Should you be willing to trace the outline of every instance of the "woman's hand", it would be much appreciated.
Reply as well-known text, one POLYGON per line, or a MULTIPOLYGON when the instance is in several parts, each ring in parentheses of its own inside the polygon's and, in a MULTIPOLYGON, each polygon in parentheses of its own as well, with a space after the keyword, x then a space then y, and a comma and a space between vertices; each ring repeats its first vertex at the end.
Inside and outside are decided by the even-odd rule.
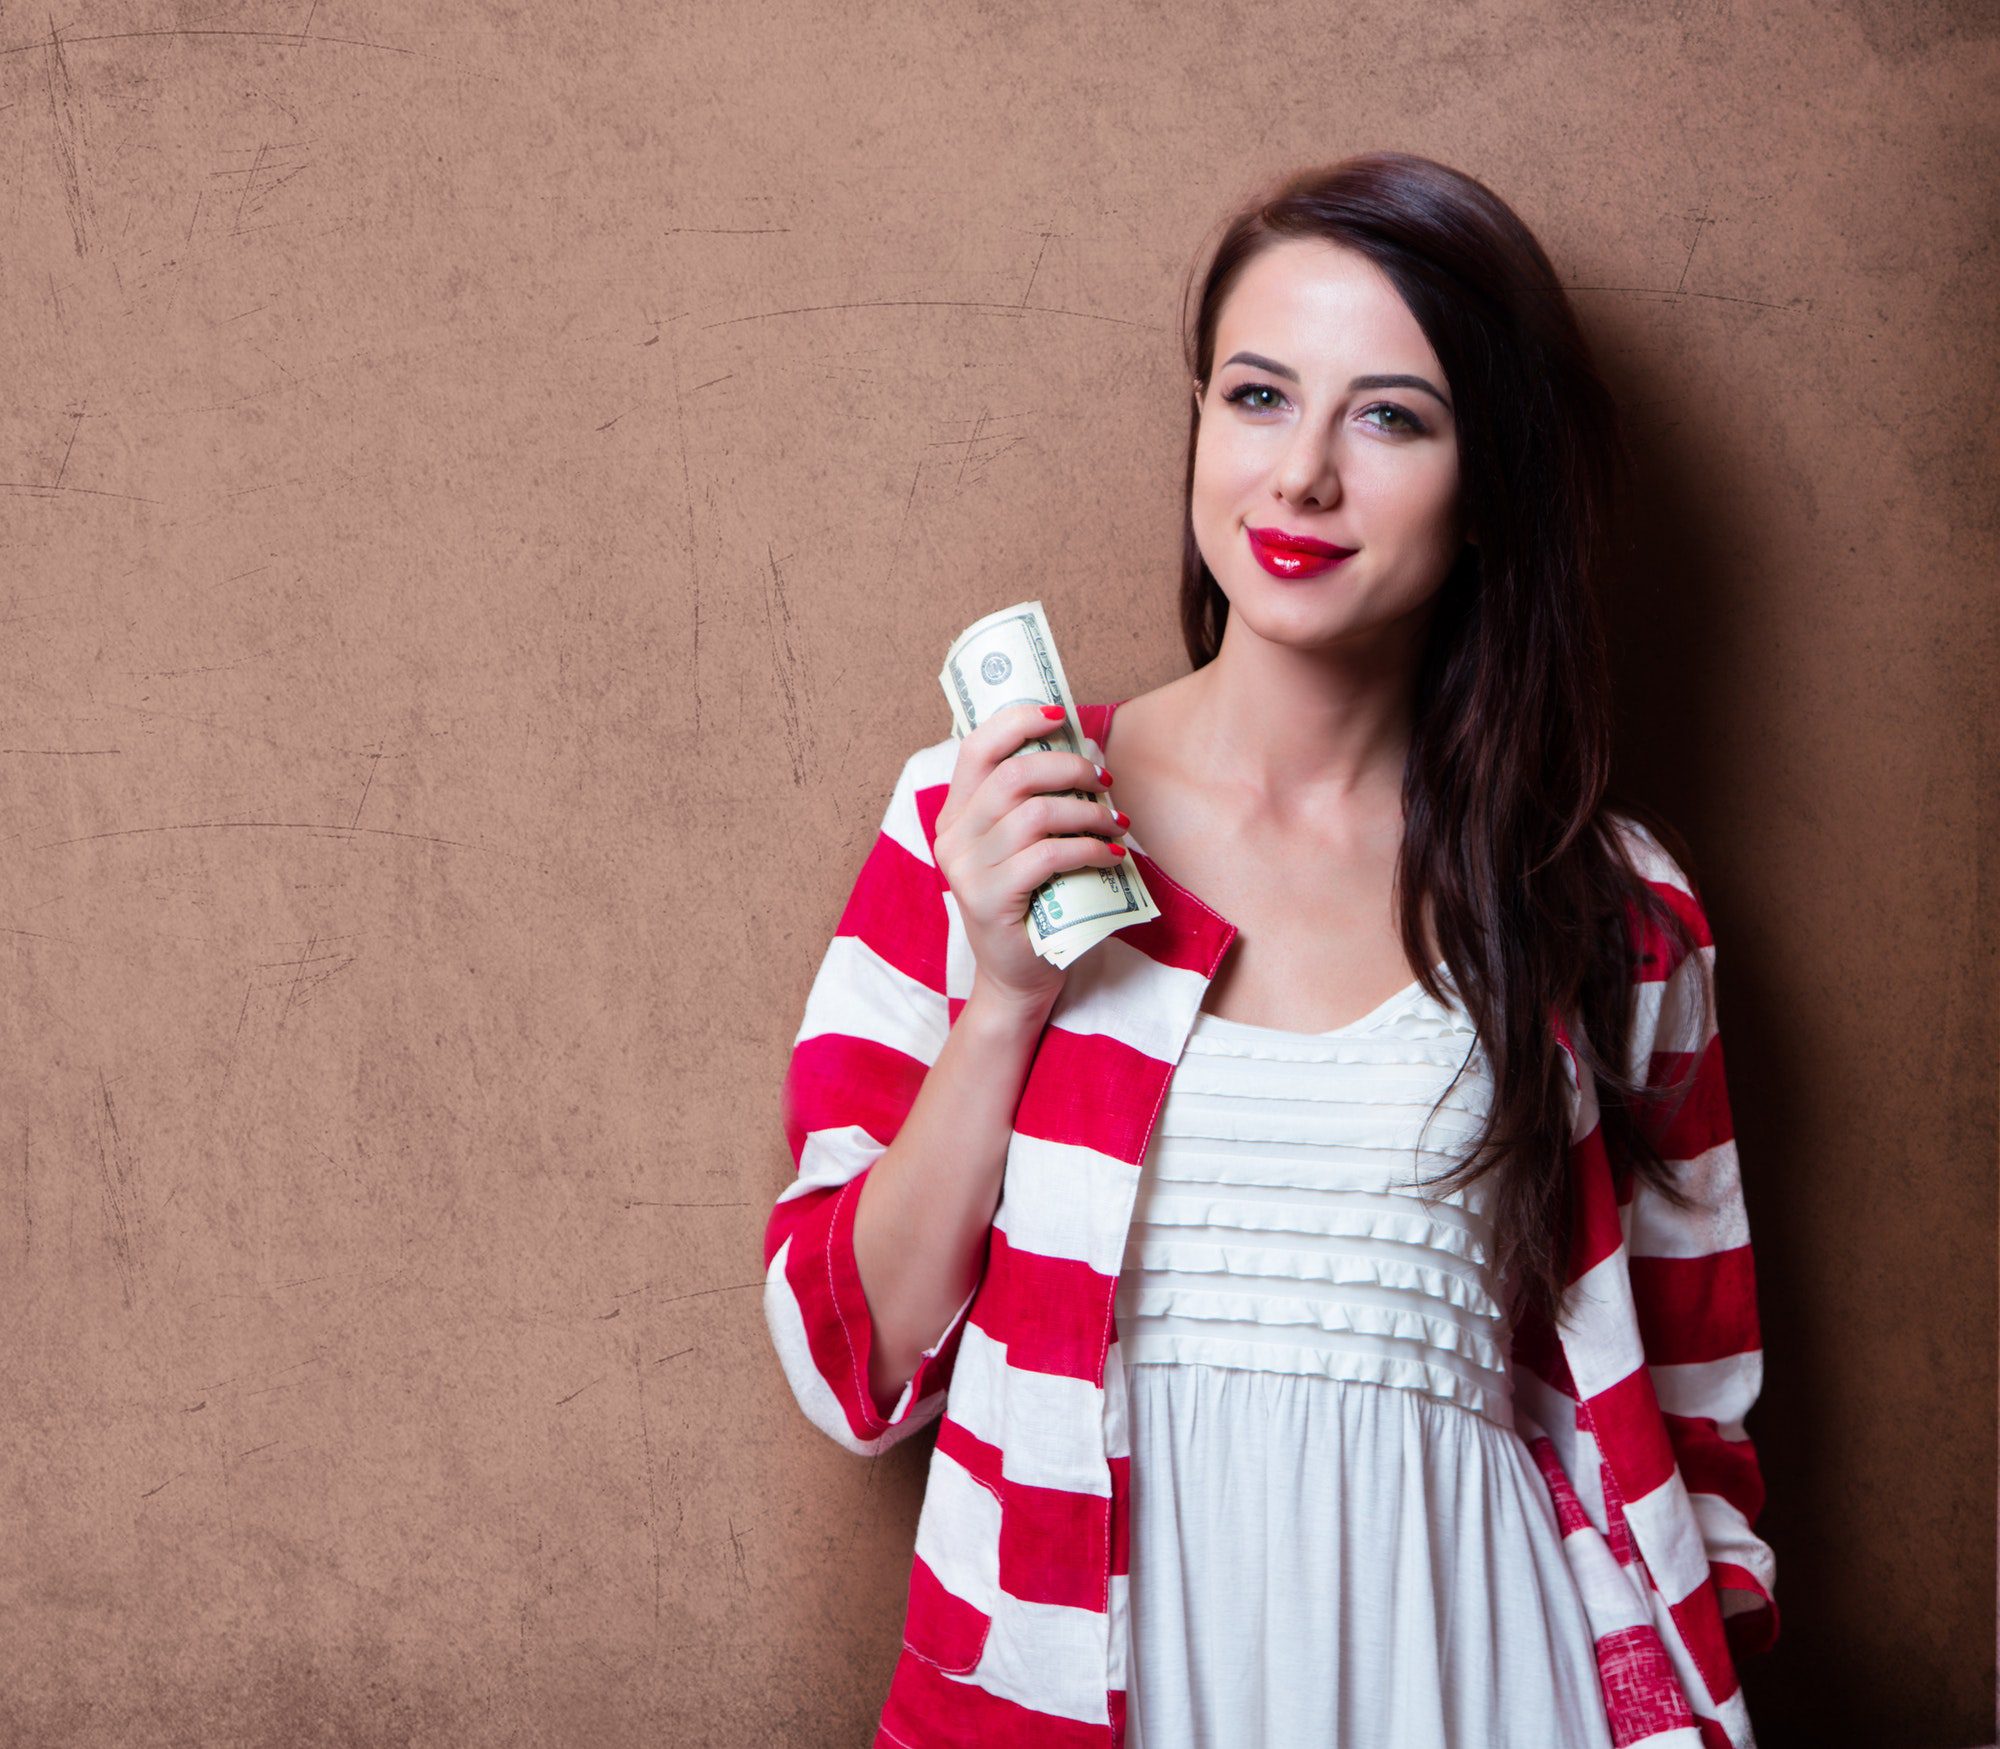
POLYGON ((1025 921, 1031 896, 1046 880, 1073 869, 1116 864, 1125 854, 1124 846, 1090 834, 1124 832, 1101 799, 1107 786, 1096 765, 1082 754, 1053 750, 1018 751, 1025 742, 1050 733, 1052 721, 1036 703, 1008 706, 962 738, 947 797, 937 817, 934 846, 937 863, 955 899, 976 963, 975 987, 1016 1009, 1046 1013, 1066 979, 1067 969, 1049 964, 1030 945, 1025 921), (1071 789, 1099 796, 1063 794, 1071 789))

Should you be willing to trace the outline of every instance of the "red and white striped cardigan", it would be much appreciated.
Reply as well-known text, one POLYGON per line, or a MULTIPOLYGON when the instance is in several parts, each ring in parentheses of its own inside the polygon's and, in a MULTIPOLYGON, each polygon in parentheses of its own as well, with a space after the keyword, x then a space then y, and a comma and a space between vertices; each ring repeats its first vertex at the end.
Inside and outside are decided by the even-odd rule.
MULTIPOLYGON (((981 1276, 883 1420, 867 1388, 873 1332, 851 1242, 861 1179, 895 1136, 970 989, 975 963, 932 845, 960 743, 949 736, 910 755, 812 985, 782 1091, 783 1123, 798 1170, 767 1221, 764 1311, 782 1369, 807 1419, 850 1452, 875 1455, 936 1421, 898 1655, 874 1749, 1032 1744, 1117 1749, 1124 1743, 1129 1442, 1113 1297, 1149 1135, 1204 994, 1236 929, 1127 840, 1162 915, 1113 935, 1073 966, 1038 1043, 1015 1118, 981 1276)), ((1764 1650, 1777 1638, 1773 1550, 1753 1533, 1764 1485, 1744 1420, 1762 1385, 1754 1273, 1718 1035, 1700 1030, 1714 947, 1690 881, 1648 832, 1628 821, 1646 876, 1694 926, 1698 948, 1678 961, 1657 930, 1634 951, 1639 1011, 1632 1051, 1657 1085, 1699 1062, 1693 1093, 1656 1140, 1701 1204, 1680 1212, 1611 1163, 1563 1021, 1553 1020, 1573 1087, 1575 1245, 1562 1330, 1524 1320, 1514 1338, 1517 1425, 1547 1480, 1596 1641, 1611 1737, 1618 1749, 1752 1749, 1754 1738, 1731 1655, 1764 1650)), ((1100 760, 1115 703, 1078 707, 1089 754, 1100 760)))

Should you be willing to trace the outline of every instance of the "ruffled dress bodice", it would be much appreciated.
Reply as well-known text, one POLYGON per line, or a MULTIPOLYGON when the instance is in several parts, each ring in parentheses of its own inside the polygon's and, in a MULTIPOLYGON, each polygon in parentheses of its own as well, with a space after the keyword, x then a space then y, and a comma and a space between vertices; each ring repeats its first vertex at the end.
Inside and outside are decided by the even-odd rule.
POLYGON ((1483 1049, 1455 996, 1442 1004, 1415 984, 1348 1026, 1310 1035, 1197 1015, 1149 1142, 1114 1304, 1131 1442, 1126 1694, 1128 1749, 1295 1745, 1460 1749, 1610 1749, 1594 1646, 1546 1486, 1514 1423, 1505 1288, 1496 1275, 1490 1212, 1497 1176, 1445 1193, 1423 1186, 1468 1153, 1492 1094, 1483 1049))

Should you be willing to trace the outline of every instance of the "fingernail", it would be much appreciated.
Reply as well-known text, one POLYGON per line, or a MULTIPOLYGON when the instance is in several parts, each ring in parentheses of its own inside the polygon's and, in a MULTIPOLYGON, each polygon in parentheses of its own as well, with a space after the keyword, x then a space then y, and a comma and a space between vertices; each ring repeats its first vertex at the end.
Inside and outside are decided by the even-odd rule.
POLYGON ((1113 842, 1110 847, 1114 855, 1123 856, 1127 854, 1126 846, 1113 842))
POLYGON ((1045 704, 1042 708, 1043 716, 1052 719, 1062 719, 1067 715, 1064 706, 1045 704))
POLYGON ((1114 814, 1117 822, 1121 828, 1129 826, 1130 822, 1129 816, 1122 811, 1118 810, 1114 810, 1114 814))

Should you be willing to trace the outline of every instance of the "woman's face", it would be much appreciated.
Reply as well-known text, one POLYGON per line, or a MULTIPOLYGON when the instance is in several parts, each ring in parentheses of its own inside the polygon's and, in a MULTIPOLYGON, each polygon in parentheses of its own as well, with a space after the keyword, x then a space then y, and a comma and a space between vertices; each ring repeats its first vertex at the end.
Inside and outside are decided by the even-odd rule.
POLYGON ((1244 270, 1220 313, 1211 379, 1201 388, 1191 511, 1197 547, 1230 603, 1229 621, 1270 640, 1308 648, 1363 638, 1401 622, 1421 621, 1466 537, 1458 507, 1459 472, 1449 386, 1421 329, 1380 269, 1354 251, 1317 240, 1288 240, 1263 250, 1244 270), (1250 530, 1306 537, 1352 550, 1352 556, 1313 575, 1273 554, 1278 575, 1261 560, 1250 530))

